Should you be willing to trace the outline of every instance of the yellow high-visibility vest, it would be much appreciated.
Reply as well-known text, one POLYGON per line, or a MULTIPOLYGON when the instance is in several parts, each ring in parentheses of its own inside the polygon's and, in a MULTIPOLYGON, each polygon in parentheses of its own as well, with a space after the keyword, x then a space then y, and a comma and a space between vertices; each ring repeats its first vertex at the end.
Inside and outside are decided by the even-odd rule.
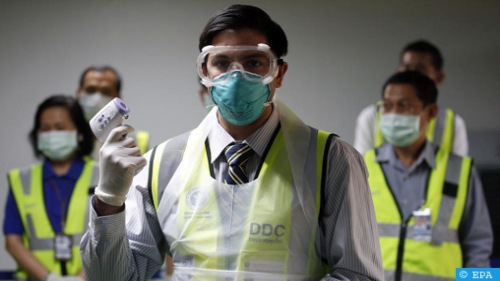
MULTIPOLYGON (((315 276, 322 279, 328 271, 326 265, 322 263, 315 249, 317 229, 309 229, 307 243, 296 243, 302 239, 294 236, 293 228, 300 228, 299 221, 292 212, 292 205, 297 203, 297 198, 292 194, 293 186, 291 171, 283 135, 280 130, 276 135, 263 162, 255 188, 252 193, 248 210, 245 216, 249 222, 245 228, 238 256, 230 258, 236 261, 234 271, 239 272, 252 271, 252 261, 267 261, 272 260, 271 264, 280 264, 277 274, 295 274, 299 267, 303 276, 315 276), (286 249, 292 246, 300 252, 308 254, 292 256, 286 249), (260 204, 264 199, 270 203, 268 205, 260 204), (270 210, 280 210, 279 214, 270 210), (262 243, 266 239, 275 240, 262 243)), ((225 237, 221 237, 220 213, 215 192, 208 191, 203 194, 209 207, 199 210, 190 208, 189 203, 193 194, 200 191, 198 187, 210 176, 210 166, 205 146, 199 156, 199 165, 191 168, 199 175, 196 180, 189 180, 187 186, 183 187, 178 195, 178 214, 190 214, 186 216, 176 216, 175 220, 182 232, 182 239, 175 240, 176 249, 184 256, 194 256, 194 268, 227 270, 226 257, 214 253, 223 249, 225 237)), ((155 147, 151 159, 150 188, 153 204, 157 212, 164 189, 174 172, 168 169, 177 168, 183 157, 193 157, 191 151, 197 146, 205 144, 191 134, 184 136, 185 140, 173 144, 170 140, 155 147), (172 159, 172 151, 183 151, 172 159)), ((311 176, 314 180, 313 190, 315 206, 315 212, 306 219, 318 220, 321 200, 322 179, 325 167, 323 162, 332 134, 322 131, 315 131, 310 150, 314 155, 316 168, 311 176)), ((173 255, 174 265, 176 261, 176 255, 173 255)))
MULTIPOLYGON (((43 164, 37 164, 26 170, 13 169, 8 173, 8 177, 10 184, 20 215, 24 229, 23 239, 25 245, 44 266, 48 270, 62 275, 62 271, 61 262, 55 260, 54 245, 55 234, 52 227, 47 213, 43 195, 43 164)), ((64 227, 64 233, 68 235, 72 235, 72 259, 65 262, 66 270, 68 275, 76 275, 83 269, 80 254, 80 241, 85 231, 88 219, 89 192, 89 188, 97 186, 98 178, 98 166, 94 165, 94 161, 87 157, 84 157, 84 167, 81 175, 76 184, 72 193, 68 208, 66 223, 64 227)), ((15 275, 18 280, 29 280, 34 278, 27 273, 24 269, 19 268, 15 275)))
POLYGON ((442 280, 455 280, 455 269, 463 265, 461 248, 459 242, 458 229, 464 210, 467 194, 471 164, 471 158, 458 156, 439 148, 436 157, 436 165, 430 174, 424 207, 431 209, 431 223, 432 233, 430 242, 414 240, 412 234, 415 221, 413 216, 407 221, 402 221, 402 214, 387 182, 380 164, 376 160, 376 150, 370 150, 365 155, 365 160, 369 174, 369 182, 375 209, 379 232, 381 250, 386 280, 434 280, 438 277, 442 280))

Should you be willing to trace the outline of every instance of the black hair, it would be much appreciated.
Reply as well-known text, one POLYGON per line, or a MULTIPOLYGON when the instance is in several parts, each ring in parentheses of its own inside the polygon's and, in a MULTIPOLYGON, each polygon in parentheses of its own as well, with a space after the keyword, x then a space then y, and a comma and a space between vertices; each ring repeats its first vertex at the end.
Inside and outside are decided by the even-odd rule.
POLYGON ((385 90, 388 85, 393 84, 404 84, 412 86, 416 91, 418 99, 422 101, 425 106, 437 102, 438 92, 437 88, 433 80, 421 73, 417 71, 405 71, 396 73, 390 77, 384 84, 382 90, 382 96, 385 90))
POLYGON ((67 109, 78 133, 82 135, 81 140, 78 140, 78 148, 77 152, 82 156, 91 154, 94 146, 94 136, 88 123, 85 118, 82 108, 74 97, 68 95, 56 94, 47 98, 39 105, 35 114, 34 123, 33 127, 29 134, 29 139, 36 157, 40 159, 43 155, 42 153, 38 148, 38 132, 40 128, 41 116, 46 109, 53 107, 63 107, 67 109))
POLYGON ((216 13, 209 19, 200 36, 199 41, 199 50, 208 45, 211 45, 214 37, 220 32, 224 30, 231 29, 235 30, 248 29, 254 30, 260 33, 266 37, 267 43, 278 58, 286 55, 288 50, 288 42, 285 34, 282 28, 277 23, 272 20, 268 14, 261 9, 253 6, 245 5, 232 5, 216 13))
POLYGON ((427 54, 431 55, 432 60, 432 64, 436 70, 441 71, 444 65, 444 60, 439 49, 436 46, 429 42, 425 40, 417 40, 406 45, 402 51, 401 54, 401 58, 405 52, 415 52, 427 54))
POLYGON ((111 72, 115 75, 116 79, 115 88, 118 94, 119 92, 120 94, 122 87, 122 79, 119 73, 113 67, 105 65, 106 66, 91 66, 85 69, 80 76, 79 81, 79 87, 82 88, 84 84, 86 75, 91 71, 94 71, 102 73, 107 72, 111 72))

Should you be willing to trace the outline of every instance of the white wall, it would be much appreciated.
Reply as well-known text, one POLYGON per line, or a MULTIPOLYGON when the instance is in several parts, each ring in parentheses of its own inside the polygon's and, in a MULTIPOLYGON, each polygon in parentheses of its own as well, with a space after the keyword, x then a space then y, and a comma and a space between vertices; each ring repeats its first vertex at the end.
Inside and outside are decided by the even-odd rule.
MULTIPOLYGON (((2 133, 0 140, 0 173, 5 175, 10 168, 28 165, 34 161, 27 137, 37 104, 50 94, 63 92, 73 94, 81 71, 89 65, 106 63, 115 66, 124 78, 123 98, 132 110, 130 124, 151 132, 154 144, 192 128, 203 118, 205 112, 198 100, 195 66, 198 36, 209 17, 216 11, 235 2, 222 0, 200 1, 62 1, 10 1, 0 2, 0 126, 2 133)), ((361 108, 379 99, 381 83, 395 70, 401 48, 411 40, 425 38, 435 42, 444 54, 447 79, 441 88, 440 103, 454 109, 464 117, 471 130, 500 130, 500 32, 499 1, 333 1, 268 1, 238 1, 255 5, 264 9, 283 27, 289 38, 289 55, 284 58, 291 65, 278 95, 307 123, 319 128, 335 132, 349 142, 353 140, 355 119, 361 108)), ((14 269, 15 265, 3 248, 4 237, 0 234, 0 270, 14 269)), ((3 221, 3 206, 7 192, 6 180, 0 184, 0 221, 3 221)))

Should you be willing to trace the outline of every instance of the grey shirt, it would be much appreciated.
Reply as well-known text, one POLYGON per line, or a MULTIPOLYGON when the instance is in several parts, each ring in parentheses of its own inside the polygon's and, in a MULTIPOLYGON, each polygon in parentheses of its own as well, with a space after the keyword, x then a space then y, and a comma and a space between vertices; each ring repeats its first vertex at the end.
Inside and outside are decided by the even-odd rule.
MULTIPOLYGON (((367 180, 367 174, 364 162, 360 154, 350 145, 335 137, 330 144, 325 186, 319 222, 320 230, 316 241, 321 257, 330 267, 330 274, 323 280, 384 280, 377 229, 372 199, 367 180)), ((90 227, 81 244, 82 259, 88 280, 145 280, 162 266, 164 255, 168 249, 156 212, 151 202, 147 184, 149 167, 149 163, 134 179, 127 198, 125 211, 111 216, 97 216, 94 208, 90 208, 90 227)), ((259 161, 259 152, 262 145, 266 146, 280 120, 274 111, 273 114, 263 127, 250 136, 246 141, 257 152, 248 164, 247 171, 252 179, 257 167, 251 161, 259 161)), ((222 180, 224 172, 225 157, 219 157, 221 149, 231 140, 224 135, 218 135, 222 129, 214 117, 214 126, 208 137, 217 180, 222 180)), ((149 159, 149 153, 144 156, 149 159)))
MULTIPOLYGON (((386 180, 402 212, 402 218, 405 222, 412 214, 412 212, 420 208, 425 201, 426 194, 426 189, 431 170, 436 167, 436 163, 435 156, 438 148, 434 143, 426 142, 425 146, 415 163, 407 170, 399 160, 392 145, 387 144, 379 148, 376 160, 381 166, 385 175, 386 180)), ((488 211, 481 183, 476 170, 472 168, 469 180, 468 194, 465 207, 458 231, 461 247, 463 253, 464 267, 489 267, 489 257, 492 251, 493 239, 492 229, 488 211)))

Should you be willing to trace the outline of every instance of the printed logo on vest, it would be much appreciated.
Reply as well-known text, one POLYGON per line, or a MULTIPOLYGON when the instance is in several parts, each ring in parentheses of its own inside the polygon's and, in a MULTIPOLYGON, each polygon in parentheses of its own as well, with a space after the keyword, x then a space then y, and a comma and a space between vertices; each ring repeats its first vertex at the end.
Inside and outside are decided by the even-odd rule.
POLYGON ((192 210, 201 210, 207 206, 209 200, 206 192, 199 188, 195 188, 191 190, 190 190, 186 196, 186 205, 192 210))
POLYGON ((249 241, 252 242, 258 242, 272 244, 280 244, 284 242, 280 238, 285 235, 285 225, 277 225, 265 224, 267 223, 261 224, 253 222, 250 224, 250 228, 249 232, 250 236, 249 241))

